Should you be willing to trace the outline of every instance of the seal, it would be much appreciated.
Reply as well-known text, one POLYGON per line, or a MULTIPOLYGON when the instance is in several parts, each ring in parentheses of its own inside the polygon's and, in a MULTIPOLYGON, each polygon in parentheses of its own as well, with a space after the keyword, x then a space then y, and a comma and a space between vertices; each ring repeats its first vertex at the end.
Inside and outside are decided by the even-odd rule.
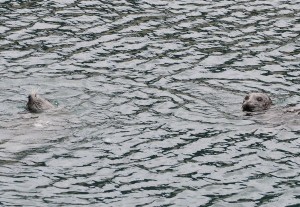
POLYGON ((50 102, 43 98, 39 96, 36 92, 32 92, 28 97, 27 108, 30 112, 36 113, 40 113, 44 111, 50 109, 55 107, 50 103, 50 102))
POLYGON ((242 110, 245 111, 250 112, 254 112, 266 110, 270 108, 272 104, 272 101, 268 95, 264 93, 251 93, 247 95, 246 95, 243 102, 242 106, 242 110))

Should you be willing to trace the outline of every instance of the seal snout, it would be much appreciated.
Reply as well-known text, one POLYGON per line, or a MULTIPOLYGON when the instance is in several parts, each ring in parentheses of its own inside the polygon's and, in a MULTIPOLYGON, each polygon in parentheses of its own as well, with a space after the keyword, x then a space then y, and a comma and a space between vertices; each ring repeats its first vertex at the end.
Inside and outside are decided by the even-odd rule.
POLYGON ((32 99, 32 95, 28 95, 28 101, 32 101, 33 97, 32 99))
POLYGON ((255 105, 251 104, 252 103, 247 103, 242 105, 242 109, 243 111, 247 111, 251 112, 255 110, 255 105))

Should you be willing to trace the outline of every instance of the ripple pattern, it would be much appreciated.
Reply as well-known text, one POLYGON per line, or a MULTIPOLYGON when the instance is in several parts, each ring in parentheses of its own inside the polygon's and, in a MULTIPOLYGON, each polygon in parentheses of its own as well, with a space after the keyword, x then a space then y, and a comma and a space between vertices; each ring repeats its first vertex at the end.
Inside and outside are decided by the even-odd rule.
POLYGON ((110 2, 77 0, 25 1, 0 0, 0 85, 2 89, 0 96, 0 204, 4 206, 205 206, 298 206, 300 202, 300 162, 299 157, 300 137, 300 115, 295 113, 284 113, 282 109, 288 106, 299 106, 300 1, 279 0, 267 1, 203 0, 157 0, 118 0, 110 2), (262 91, 270 94, 276 106, 266 113, 247 117, 240 109, 244 95, 251 91, 262 91), (25 110, 26 94, 35 88, 40 88, 40 93, 59 106, 57 111, 40 114, 31 114, 25 110))

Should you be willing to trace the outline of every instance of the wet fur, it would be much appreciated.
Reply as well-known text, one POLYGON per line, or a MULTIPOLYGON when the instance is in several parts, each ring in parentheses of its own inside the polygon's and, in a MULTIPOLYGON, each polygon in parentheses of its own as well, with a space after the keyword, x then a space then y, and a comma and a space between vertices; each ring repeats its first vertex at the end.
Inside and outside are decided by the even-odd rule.
POLYGON ((50 109, 54 107, 50 102, 45 99, 44 99, 37 94, 36 91, 33 91, 28 97, 27 108, 30 112, 37 113, 43 112, 44 111, 48 109, 50 109))
POLYGON ((243 111, 254 112, 266 110, 270 108, 272 104, 272 101, 268 95, 263 93, 250 93, 245 97, 242 105, 242 109, 243 111))

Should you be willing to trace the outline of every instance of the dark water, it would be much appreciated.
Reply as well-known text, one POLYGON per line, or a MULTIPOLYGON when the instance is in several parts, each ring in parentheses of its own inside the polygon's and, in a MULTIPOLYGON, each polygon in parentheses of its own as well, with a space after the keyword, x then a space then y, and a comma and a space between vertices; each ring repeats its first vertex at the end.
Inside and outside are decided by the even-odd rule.
POLYGON ((63 1, 12 1, 0 0, 0 115, 0 206, 7 206, 238 206, 291 206, 300 206, 300 161, 299 157, 300 137, 300 115, 293 113, 285 113, 280 109, 288 106, 300 107, 300 69, 300 1, 274 0, 270 1, 234 0, 209 1, 171 0, 152 1, 148 0, 98 1, 69 0, 63 1), (270 94, 275 105, 269 112, 247 117, 241 110, 242 99, 249 91, 262 91, 270 94), (41 114, 31 114, 25 110, 27 95, 33 89, 39 89, 39 93, 58 105, 58 110, 41 114))

